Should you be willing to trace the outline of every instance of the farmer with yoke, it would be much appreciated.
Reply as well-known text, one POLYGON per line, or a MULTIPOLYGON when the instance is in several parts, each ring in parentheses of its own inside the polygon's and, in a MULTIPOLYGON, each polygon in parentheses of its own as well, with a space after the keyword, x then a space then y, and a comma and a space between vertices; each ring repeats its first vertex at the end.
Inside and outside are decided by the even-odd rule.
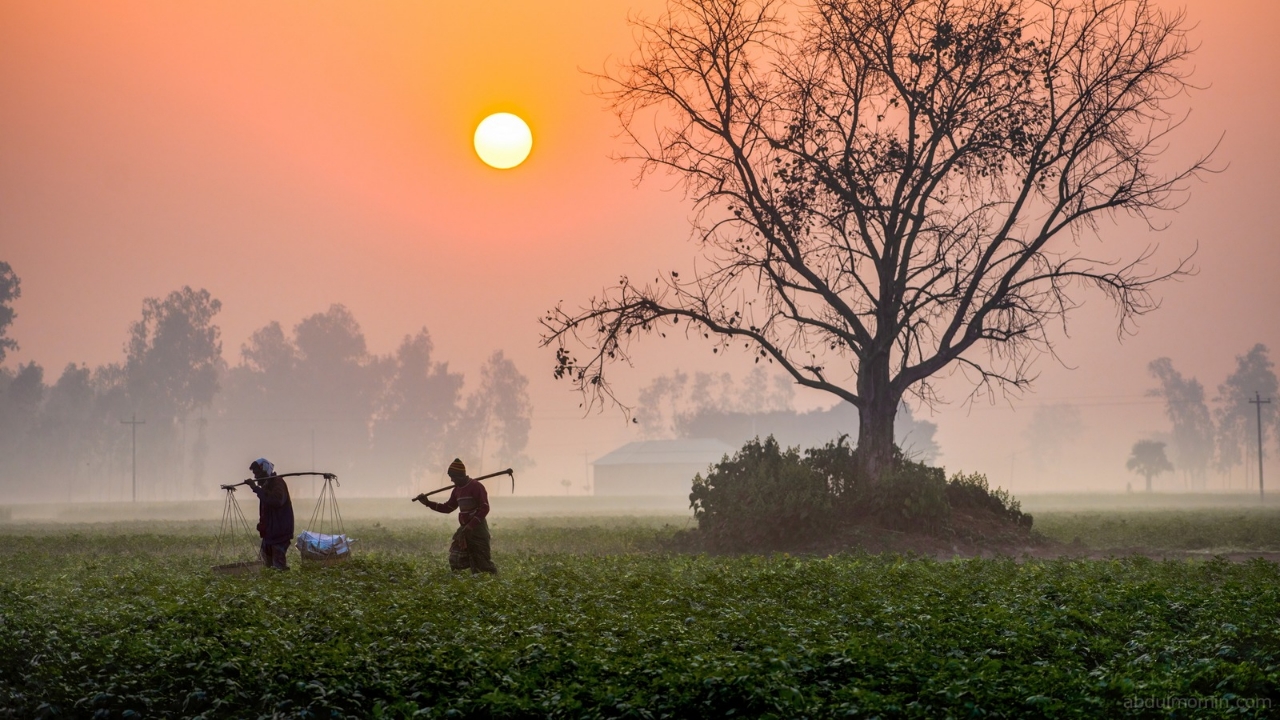
POLYGON ((452 571, 459 572, 469 568, 473 574, 483 572, 496 574, 497 570, 490 557, 491 547, 489 530, 485 519, 490 509, 486 490, 482 483, 472 479, 467 475, 465 466, 460 459, 455 459, 448 468, 448 474, 454 485, 447 502, 437 503, 427 499, 425 495, 420 495, 415 498, 431 509, 443 513, 449 513, 458 508, 460 527, 453 536, 449 552, 449 563, 452 571))
POLYGON ((294 515, 289 491, 285 479, 276 476, 273 464, 264 458, 259 458, 249 466, 255 477, 247 483, 259 499, 259 522, 257 527, 261 538, 261 556, 264 566, 278 570, 287 570, 286 553, 294 534, 294 515))

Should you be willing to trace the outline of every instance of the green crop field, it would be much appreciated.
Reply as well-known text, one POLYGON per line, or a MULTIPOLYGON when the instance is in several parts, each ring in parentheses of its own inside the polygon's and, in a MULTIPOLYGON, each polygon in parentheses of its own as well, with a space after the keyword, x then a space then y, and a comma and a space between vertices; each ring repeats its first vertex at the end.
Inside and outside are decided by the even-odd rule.
POLYGON ((1120 512, 1107 512, 1098 510, 1043 512, 1035 514, 1035 526, 1038 531, 1055 540, 1097 549, 1145 549, 1214 552, 1280 551, 1280 509, 1224 508, 1202 509, 1138 510, 1120 512))
MULTIPOLYGON (((727 557, 673 552, 671 518, 548 519, 494 522, 496 577, 452 576, 442 555, 451 528, 443 523, 356 524, 358 557, 339 567, 295 568, 291 572, 222 577, 209 572, 214 524, 8 525, 0 539, 0 716, 113 718, 550 717, 582 718, 801 717, 1269 717, 1280 700, 1280 566, 1268 561, 1041 558, 935 559, 893 555, 727 557)), ((1067 514, 1057 518, 1070 534, 1102 522, 1067 514)))

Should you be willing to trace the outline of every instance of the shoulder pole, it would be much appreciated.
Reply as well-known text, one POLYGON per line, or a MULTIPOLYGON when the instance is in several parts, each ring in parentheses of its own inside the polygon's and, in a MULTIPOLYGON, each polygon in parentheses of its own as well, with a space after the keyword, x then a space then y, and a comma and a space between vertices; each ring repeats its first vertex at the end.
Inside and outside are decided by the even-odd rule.
MULTIPOLYGON (((512 484, 512 491, 514 494, 514 476, 512 468, 503 470, 474 478, 470 478, 474 481, 484 480, 503 475, 510 475, 512 484)), ((437 489, 410 499, 414 503, 420 498, 426 498, 431 496, 448 490, 452 490, 455 486, 452 485, 443 487, 437 489)))
POLYGON ((220 485, 223 490, 232 490, 236 487, 263 480, 301 476, 322 476, 327 480, 337 480, 337 474, 322 472, 297 472, 293 473, 277 474, 261 478, 251 478, 237 483, 220 485))

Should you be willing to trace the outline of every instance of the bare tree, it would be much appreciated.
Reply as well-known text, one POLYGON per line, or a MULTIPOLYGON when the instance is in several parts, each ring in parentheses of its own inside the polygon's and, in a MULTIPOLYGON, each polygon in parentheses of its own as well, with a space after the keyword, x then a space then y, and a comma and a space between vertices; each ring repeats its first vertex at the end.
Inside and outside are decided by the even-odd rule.
POLYGON ((634 58, 600 80, 644 174, 660 170, 675 174, 696 204, 695 235, 702 249, 697 270, 639 285, 626 277, 578 310, 556 307, 543 318, 543 344, 557 347, 556 377, 569 378, 593 405, 614 399, 605 369, 629 358, 631 341, 683 322, 686 333, 714 337, 716 353, 737 346, 780 366, 799 384, 833 393, 859 408, 859 457, 868 478, 877 479, 892 457, 893 417, 905 392, 931 403, 939 398, 930 379, 947 368, 971 374, 976 392, 1020 388, 1032 380, 1031 359, 1053 350, 1048 329, 1079 305, 1081 287, 1097 287, 1117 305, 1120 334, 1157 305, 1152 286, 1188 271, 1185 259, 1163 273, 1152 266, 1154 248, 1097 258, 1078 241, 1101 219, 1119 212, 1145 219, 1180 202, 1188 181, 1206 170, 1207 156, 1181 169, 1160 173, 1155 163, 1180 123, 1171 103, 1188 89, 1186 23, 1182 13, 1162 10, 1148 0, 817 0, 800 7, 782 0, 673 0, 658 21, 637 21, 640 43, 634 58))

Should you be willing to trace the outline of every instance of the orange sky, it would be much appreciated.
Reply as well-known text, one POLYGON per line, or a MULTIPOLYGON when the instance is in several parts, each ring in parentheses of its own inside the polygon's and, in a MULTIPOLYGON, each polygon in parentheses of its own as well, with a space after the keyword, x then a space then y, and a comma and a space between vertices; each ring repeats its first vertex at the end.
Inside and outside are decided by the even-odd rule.
MULTIPOLYGON (((560 299, 581 301, 622 273, 643 275, 688 262, 687 207, 662 177, 633 188, 634 168, 610 161, 616 127, 582 72, 632 50, 627 13, 654 11, 661 4, 560 0, 472 3, 381 2, 0 2, 0 260, 9 261, 24 282, 12 334, 23 346, 7 363, 38 360, 54 378, 65 363, 114 361, 143 300, 186 284, 207 288, 223 302, 224 352, 233 364, 248 333, 273 319, 290 324, 337 301, 350 306, 377 352, 390 352, 403 334, 427 325, 443 358, 471 374, 492 349, 505 348, 534 382, 536 486, 557 491, 560 477, 581 472, 583 452, 596 457, 630 436, 620 420, 582 424, 576 416, 577 398, 550 380, 551 354, 536 349, 538 315, 560 299), (536 138, 527 164, 506 173, 482 166, 469 145, 478 120, 494 111, 513 111, 529 121, 536 138)), ((1280 145, 1272 127, 1280 112, 1280 45, 1273 36, 1280 14, 1272 1, 1197 0, 1185 7, 1198 28, 1193 115, 1170 162, 1206 148, 1225 132, 1220 157, 1228 170, 1194 189, 1190 202, 1159 237, 1171 257, 1200 242, 1199 276, 1165 289, 1165 309, 1143 322, 1140 335, 1117 346, 1106 306, 1094 299, 1061 349, 1070 371, 1046 361, 1038 391, 1019 411, 952 405, 937 417, 946 465, 987 471, 1001 482, 1029 406, 1068 397, 1137 398, 1146 389, 1145 362, 1165 354, 1212 390, 1252 342, 1267 342, 1280 358, 1279 234, 1272 219, 1280 145)), ((1116 487, 1127 445, 1142 432, 1164 429, 1158 408, 1138 403, 1091 415, 1104 464, 1085 485, 1116 487)), ((643 352, 631 386, 673 367, 714 367, 701 350, 664 346, 643 352)))

